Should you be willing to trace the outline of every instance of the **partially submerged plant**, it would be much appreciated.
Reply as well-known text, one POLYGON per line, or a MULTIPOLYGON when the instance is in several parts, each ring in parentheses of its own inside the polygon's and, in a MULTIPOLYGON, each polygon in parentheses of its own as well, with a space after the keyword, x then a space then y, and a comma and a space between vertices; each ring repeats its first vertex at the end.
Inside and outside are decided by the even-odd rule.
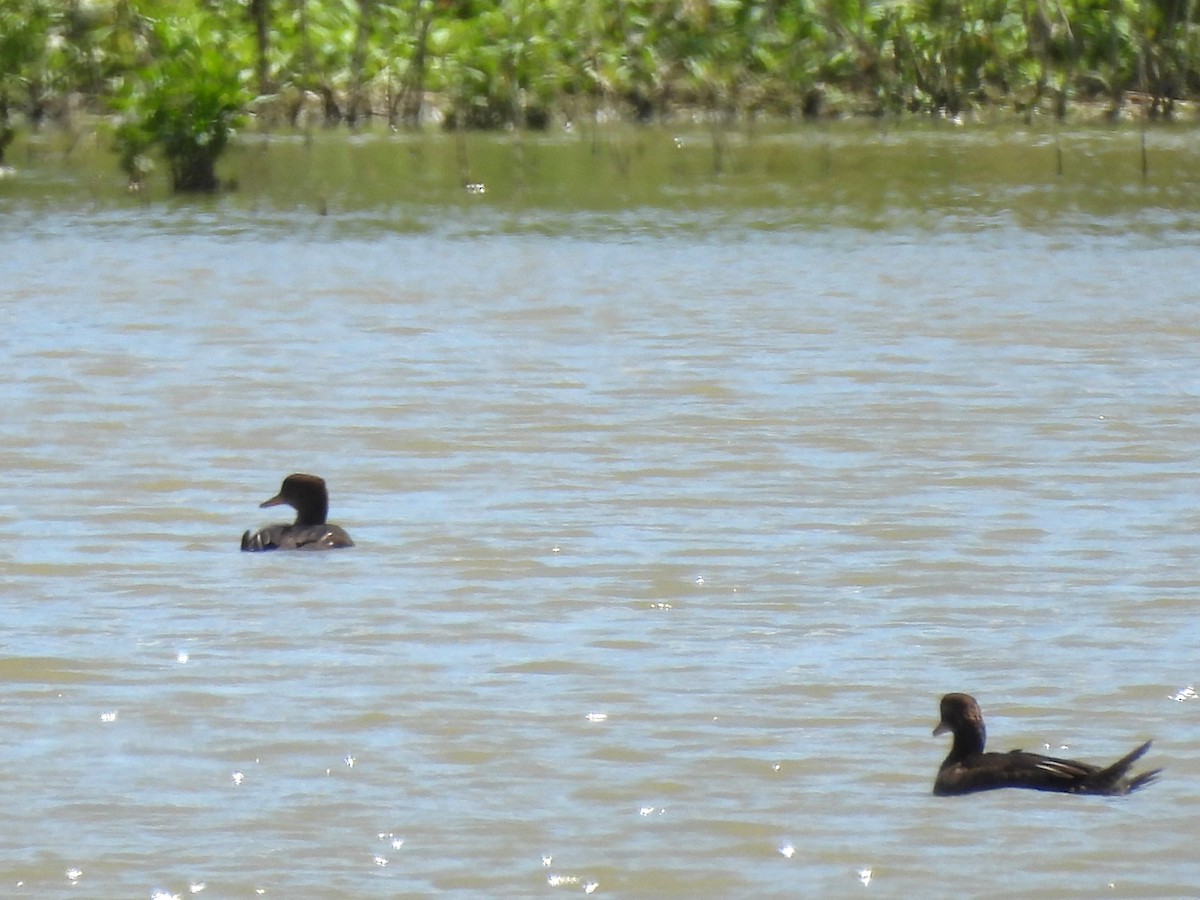
POLYGON ((122 168, 136 185, 149 168, 149 155, 157 149, 165 157, 174 191, 211 192, 220 186, 214 168, 241 119, 243 105, 248 100, 235 54, 231 53, 223 24, 202 13, 184 20, 164 19, 154 22, 149 34, 150 60, 127 76, 117 101, 122 117, 115 138, 122 168))

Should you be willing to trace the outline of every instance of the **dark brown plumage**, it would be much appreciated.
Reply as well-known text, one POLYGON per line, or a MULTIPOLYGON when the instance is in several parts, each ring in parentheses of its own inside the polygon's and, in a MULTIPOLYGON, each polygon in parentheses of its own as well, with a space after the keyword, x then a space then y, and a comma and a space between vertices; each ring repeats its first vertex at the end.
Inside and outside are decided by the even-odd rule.
POLYGON ((322 550, 353 546, 353 542, 345 531, 337 525, 327 523, 328 495, 324 480, 314 475, 293 474, 285 478, 278 494, 259 505, 263 508, 287 504, 297 511, 295 523, 269 525, 253 533, 247 531, 242 535, 241 546, 242 551, 260 551, 282 549, 322 550))
POLYGON ((984 751, 986 732, 980 707, 972 696, 962 693, 950 693, 941 698, 941 719, 932 734, 954 733, 951 750, 939 769, 933 791, 938 796, 964 794, 993 789, 1010 787, 1069 793, 1124 795, 1152 783, 1162 770, 1156 769, 1127 778, 1128 769, 1152 746, 1149 740, 1106 768, 1078 761, 1060 759, 1018 750, 1001 753, 984 751))

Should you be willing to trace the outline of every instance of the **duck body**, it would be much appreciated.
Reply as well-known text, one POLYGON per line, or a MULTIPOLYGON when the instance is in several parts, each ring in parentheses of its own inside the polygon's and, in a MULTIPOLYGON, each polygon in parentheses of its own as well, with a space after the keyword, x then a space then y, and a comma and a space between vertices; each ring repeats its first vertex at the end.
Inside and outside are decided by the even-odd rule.
POLYGON ((297 512, 296 521, 291 524, 275 524, 266 526, 254 532, 245 531, 241 540, 241 551, 292 550, 323 550, 354 546, 347 532, 338 525, 327 523, 328 495, 324 480, 315 475, 293 474, 285 478, 278 494, 259 505, 264 508, 280 505, 291 505, 297 512))
POLYGON ((941 720, 932 734, 954 733, 951 750, 939 769, 932 792, 939 796, 959 795, 1000 788, 1022 788, 1063 793, 1124 795, 1152 783, 1162 770, 1157 769, 1132 776, 1128 774, 1132 764, 1150 749, 1151 742, 1147 741, 1110 765, 1104 767, 1018 750, 1006 752, 985 752, 986 732, 981 711, 975 699, 968 694, 953 693, 943 696, 941 703, 941 720))
POLYGON ((292 524, 275 524, 266 526, 254 532, 246 531, 242 536, 241 547, 243 551, 288 550, 318 550, 333 549, 353 546, 353 542, 343 528, 336 525, 299 526, 292 524))

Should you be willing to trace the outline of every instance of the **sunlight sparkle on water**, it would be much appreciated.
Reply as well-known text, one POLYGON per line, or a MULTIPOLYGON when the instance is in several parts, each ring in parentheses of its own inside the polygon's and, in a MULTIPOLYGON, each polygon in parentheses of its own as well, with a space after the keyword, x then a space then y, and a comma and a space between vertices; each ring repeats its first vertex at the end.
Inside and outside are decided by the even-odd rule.
POLYGON ((865 868, 858 870, 858 876, 863 885, 866 886, 870 884, 872 877, 872 869, 865 868))
POLYGON ((405 844, 405 838, 396 836, 393 832, 383 832, 376 835, 380 841, 389 842, 392 848, 398 850, 405 844))
MULTIPOLYGON (((581 879, 579 876, 550 874, 547 879, 548 884, 552 887, 571 887, 580 885, 581 879)), ((585 894, 593 894, 599 887, 599 883, 595 881, 589 881, 582 884, 583 890, 585 894)))
POLYGON ((795 847, 790 843, 778 848, 778 852, 784 856, 784 857, 789 859, 793 857, 795 853, 795 847))

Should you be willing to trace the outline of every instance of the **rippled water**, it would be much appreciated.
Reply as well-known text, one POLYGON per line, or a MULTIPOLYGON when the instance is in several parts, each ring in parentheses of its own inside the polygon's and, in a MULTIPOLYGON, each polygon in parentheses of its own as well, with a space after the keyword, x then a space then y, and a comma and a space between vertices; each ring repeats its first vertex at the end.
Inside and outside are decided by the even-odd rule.
MULTIPOLYGON (((1170 208, 1117 183, 1103 190, 1132 195, 1120 209, 1014 214, 1024 190, 958 187, 955 210, 918 210, 893 199, 866 211, 856 198, 789 213, 781 200, 712 208, 696 194, 732 189, 706 174, 682 202, 614 210, 516 203, 499 189, 442 204, 353 204, 331 192, 329 215, 243 189, 209 206, 101 199, 92 208, 1 199, 0 319, 4 345, 0 575, 0 763, 5 773, 0 895, 147 898, 154 893, 224 897, 765 897, 1188 897, 1200 892, 1193 829, 1200 804, 1196 626, 1200 333, 1195 195, 1170 208), (1153 736, 1147 765, 1167 767, 1160 784, 1127 799, 1068 797, 1014 791, 940 800, 929 791, 948 739, 931 737, 940 695, 952 689, 979 696, 993 742, 1107 762, 1153 736), (280 512, 257 508, 293 470, 323 474, 355 549, 325 554, 240 554, 238 536, 280 512)), ((758 172, 759 198, 779 186, 758 172)))

